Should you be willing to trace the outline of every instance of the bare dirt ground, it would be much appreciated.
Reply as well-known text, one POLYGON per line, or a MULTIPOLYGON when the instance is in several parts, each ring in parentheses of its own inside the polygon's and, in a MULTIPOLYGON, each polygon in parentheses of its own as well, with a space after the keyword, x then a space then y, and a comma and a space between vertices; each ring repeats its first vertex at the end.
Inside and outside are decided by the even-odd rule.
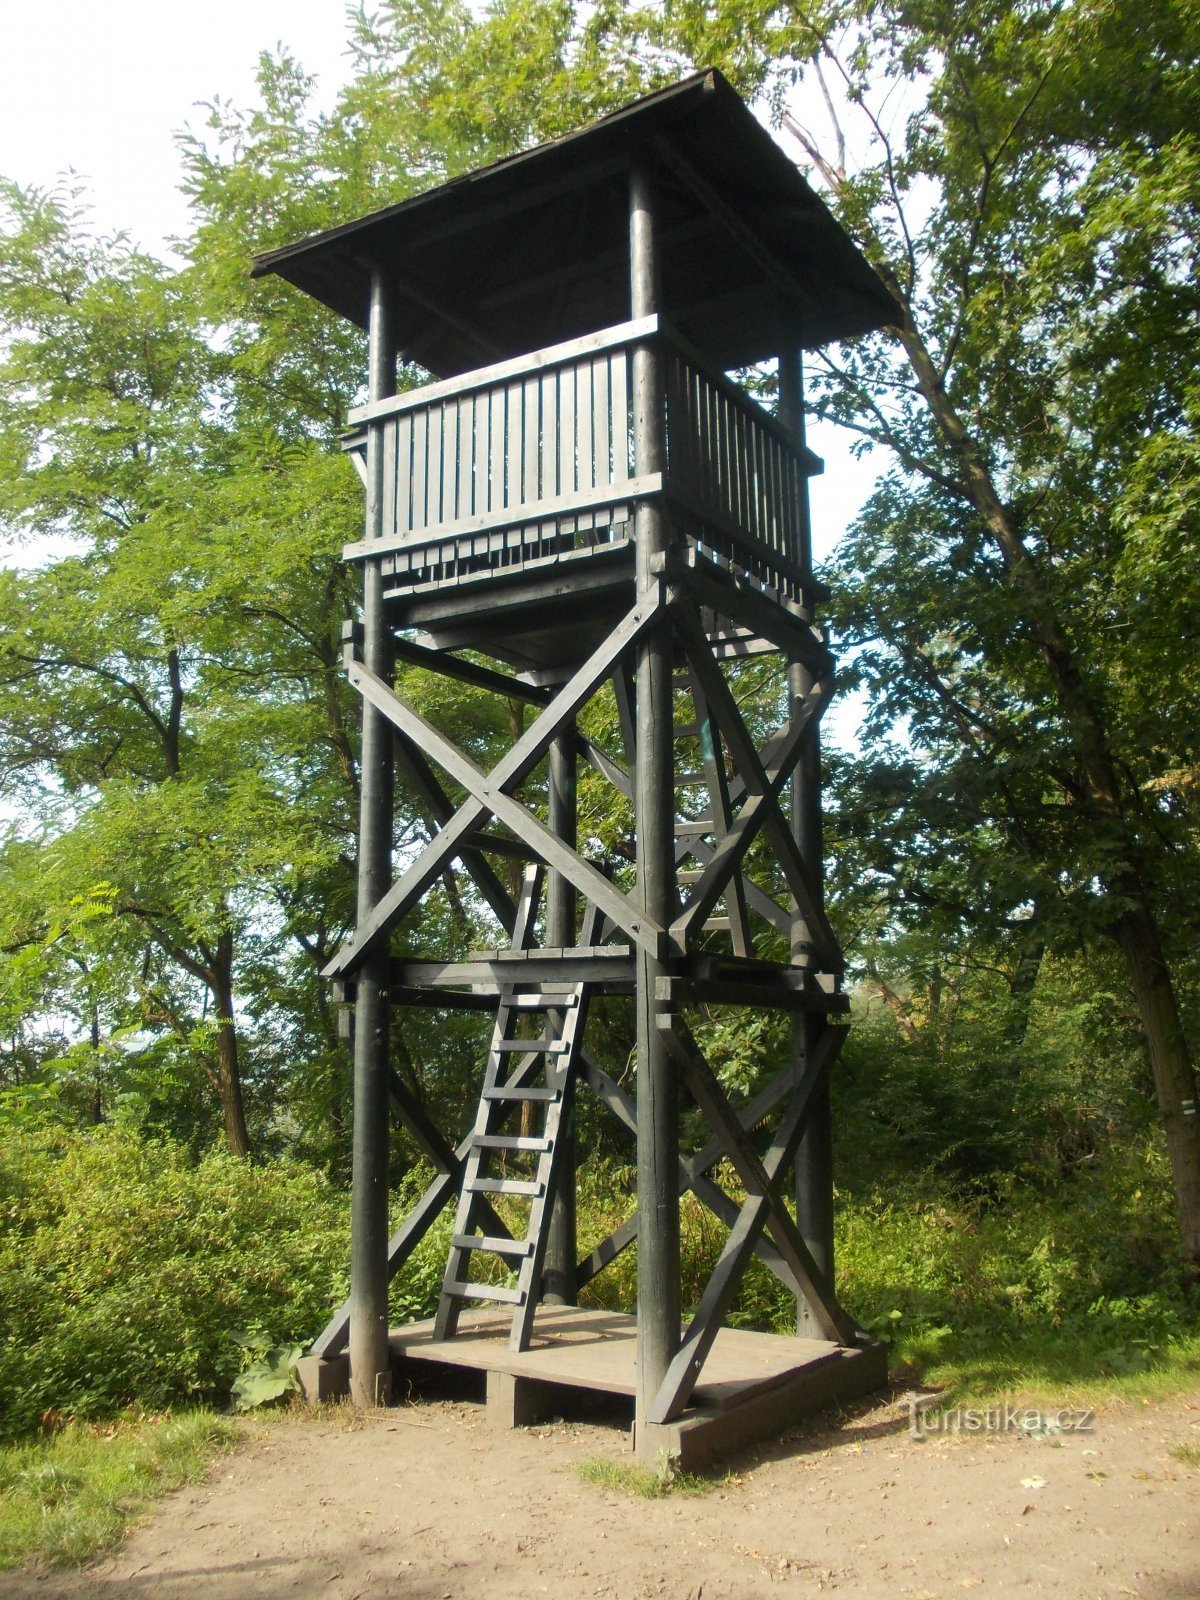
POLYGON ((729 1476, 703 1495, 646 1500, 581 1479, 573 1468, 586 1459, 628 1460, 619 1424, 565 1420, 514 1432, 495 1432, 480 1406, 453 1399, 429 1400, 360 1420, 337 1413, 308 1413, 250 1425, 241 1448, 218 1461, 208 1482, 170 1496, 115 1555, 78 1573, 6 1574, 4 1600, 98 1600, 150 1596, 158 1600, 311 1600, 537 1600, 642 1600, 790 1600, 830 1592, 866 1599, 1047 1596, 1177 1600, 1200 1596, 1200 1473, 1171 1457, 1172 1445, 1200 1443, 1199 1397, 1150 1405, 1119 1404, 1096 1411, 1092 1431, 1033 1437, 1015 1431, 911 1437, 905 1408, 894 1398, 827 1414, 730 1464, 729 1476))

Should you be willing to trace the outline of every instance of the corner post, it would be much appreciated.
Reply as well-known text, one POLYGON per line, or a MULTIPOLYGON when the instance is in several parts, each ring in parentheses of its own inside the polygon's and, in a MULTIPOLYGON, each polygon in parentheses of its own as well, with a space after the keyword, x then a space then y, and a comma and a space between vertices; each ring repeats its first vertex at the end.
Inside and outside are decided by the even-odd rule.
MULTIPOLYGON (((656 1024, 656 992, 663 965, 639 946, 636 959, 637 1121, 637 1186, 638 1208, 636 1437, 639 1455, 651 1450, 648 1412, 679 1345, 680 1329, 677 1090, 673 1066, 656 1024)), ((673 698, 671 629, 666 617, 643 636, 637 652, 635 803, 636 857, 639 894, 643 910, 662 927, 669 926, 674 882, 673 698)), ((648 152, 636 152, 630 172, 630 244, 631 314, 634 319, 659 312, 661 301, 654 176, 648 152)), ((666 466, 666 398, 661 346, 655 340, 637 346, 633 356, 633 433, 635 474, 661 472, 666 466)), ((661 501, 639 501, 635 515, 636 569, 639 602, 654 604, 658 583, 654 558, 667 550, 668 526, 661 501)))
MULTIPOLYGON (((351 1261, 349 1348, 352 1399, 363 1408, 384 1402, 390 1395, 387 1267, 389 1122, 389 964, 386 944, 366 959, 356 974, 351 1261)), ((371 705, 363 703, 357 881, 357 915, 360 925, 390 887, 393 819, 392 734, 386 719, 371 705)), ((390 289, 380 268, 372 270, 369 333, 369 399, 383 399, 395 393, 396 366, 393 309, 390 289)), ((363 660, 370 671, 390 681, 393 654, 385 615, 381 563, 368 559, 364 564, 363 615, 363 660)), ((383 425, 373 421, 368 430, 366 538, 383 537, 384 464, 383 425)))
MULTIPOLYGON (((574 1096, 568 1102, 568 1114, 560 1129, 558 1174, 542 1276, 542 1300, 551 1305, 574 1305, 577 1299, 576 1156, 574 1096)), ((550 745, 548 765, 548 824, 554 835, 574 850, 577 843, 577 817, 575 721, 571 718, 550 745)), ((546 946, 553 948, 573 946, 576 942, 576 894, 568 878, 553 868, 548 875, 546 910, 546 946)))
MULTIPOLYGON (((828 1078, 813 1097, 807 1125, 796 1156, 795 1177, 798 1228, 818 1267, 832 1284, 834 1266, 832 1125, 828 1078)), ((823 832, 821 802, 821 759, 818 733, 815 729, 793 776, 791 791, 791 822, 800 854, 823 898, 823 832)), ((798 346, 792 346, 779 355, 779 416, 798 448, 805 445, 802 357, 798 346)), ((793 1025, 793 1061, 799 1074, 826 1023, 816 1014, 798 1014, 793 1025)), ((812 554, 807 478, 801 475, 799 488, 801 548, 793 554, 805 573, 811 572, 812 554)), ((788 685, 790 702, 809 693, 813 679, 800 661, 788 661, 788 685)), ((805 1298, 797 1297, 797 1332, 802 1337, 823 1338, 805 1298)), ((792 930, 792 960, 803 959, 808 946, 808 933, 802 919, 797 919, 792 930)), ((805 615, 812 619, 811 600, 806 596, 805 615)))

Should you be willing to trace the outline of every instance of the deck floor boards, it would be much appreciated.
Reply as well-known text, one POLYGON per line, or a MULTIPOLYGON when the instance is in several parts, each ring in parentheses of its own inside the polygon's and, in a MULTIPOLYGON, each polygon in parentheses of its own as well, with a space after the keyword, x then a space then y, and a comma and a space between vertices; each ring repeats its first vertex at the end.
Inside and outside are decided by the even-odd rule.
MULTIPOLYGON (((394 1357, 456 1366, 628 1397, 635 1395, 636 1320, 617 1312, 541 1305, 536 1312, 532 1346, 525 1352, 512 1352, 507 1344, 512 1315, 487 1309, 462 1312, 457 1337, 435 1344, 432 1319, 391 1331, 390 1342, 394 1357)), ((692 1407, 720 1410, 743 1403, 801 1373, 839 1362, 839 1346, 828 1342, 724 1328, 718 1334, 693 1396, 692 1407)))

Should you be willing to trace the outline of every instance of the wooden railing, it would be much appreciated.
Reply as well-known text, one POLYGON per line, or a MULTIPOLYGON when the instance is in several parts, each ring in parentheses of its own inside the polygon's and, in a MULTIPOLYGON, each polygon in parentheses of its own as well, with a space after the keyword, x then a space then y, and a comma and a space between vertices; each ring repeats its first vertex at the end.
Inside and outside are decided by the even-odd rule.
POLYGON ((377 427, 383 458, 383 538, 348 546, 347 559, 379 558, 390 590, 464 579, 475 574, 576 556, 628 543, 637 500, 665 493, 676 534, 793 595, 803 584, 803 463, 778 424, 730 380, 706 370, 699 355, 650 317, 368 405, 351 414, 361 430, 346 446, 362 452, 368 428, 377 427), (661 345, 666 379, 667 472, 633 476, 632 351, 650 340, 661 345))
POLYGON ((805 480, 809 458, 802 458, 781 425, 731 380, 706 368, 701 357, 674 334, 666 337, 669 489, 676 532, 714 551, 719 557, 747 569, 790 596, 797 596, 810 576, 804 569, 807 545, 805 480))

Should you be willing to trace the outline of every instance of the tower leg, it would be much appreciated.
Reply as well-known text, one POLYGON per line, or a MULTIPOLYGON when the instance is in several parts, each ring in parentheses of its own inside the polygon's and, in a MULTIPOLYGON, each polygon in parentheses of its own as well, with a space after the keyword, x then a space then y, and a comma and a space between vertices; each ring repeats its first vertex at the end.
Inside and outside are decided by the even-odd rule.
MULTIPOLYGON (((389 1398, 388 1315, 389 996, 387 946, 366 960, 357 974, 355 1037, 349 1353, 352 1399, 360 1408, 377 1404, 389 1398)), ((364 702, 360 783, 360 822, 358 848, 357 913, 360 925, 391 885, 393 733, 382 714, 364 702)), ((372 274, 369 391, 373 401, 394 393, 395 355, 389 292, 381 271, 372 274)), ((367 560, 364 567, 363 651, 366 667, 384 679, 390 678, 392 662, 379 562, 367 560)), ((383 531, 383 457, 381 432, 375 425, 368 438, 367 538, 379 538, 383 531)))
MULTIPOLYGON (((639 946, 636 961, 638 1258, 637 1267, 637 1368, 635 1424, 638 1454, 653 1457, 649 1410, 679 1345, 680 1325, 677 1093, 675 1071, 656 1024, 656 993, 663 965, 639 946)), ((641 641, 637 656, 635 804, 636 851, 639 891, 645 912, 664 928, 670 923, 674 876, 673 707, 671 631, 666 618, 641 641)), ((659 289, 653 180, 647 163, 634 163, 630 189, 631 316, 638 318, 658 310, 659 289)), ((657 472, 665 466, 664 387, 661 357, 656 344, 637 347, 633 359, 635 472, 657 472)), ((635 524, 638 595, 650 600, 655 591, 654 557, 666 548, 668 533, 663 509, 656 501, 637 505, 635 524)))
MULTIPOLYGON (((818 1267, 833 1284, 833 1184, 832 1133, 828 1081, 816 1092, 796 1158, 795 1175, 798 1228, 818 1267)), ((819 888, 823 880, 823 833, 821 807, 821 759, 816 729, 792 779, 792 824, 799 851, 819 888)), ((779 361, 779 414, 798 447, 804 447, 803 372, 798 348, 782 352, 779 361)), ((793 1025, 793 1051, 797 1073, 802 1069, 826 1024, 818 1016, 800 1016, 793 1025)), ((806 480, 800 481, 802 548, 794 554, 803 571, 811 571, 812 556, 806 480)), ((824 1338, 805 1298, 797 1297, 797 1332, 803 1337, 824 1338)), ((801 662, 791 661, 787 670, 791 697, 807 695, 813 680, 801 662)), ((793 929, 793 957, 803 956, 808 933, 799 919, 793 929)))
MULTIPOLYGON (((576 1154, 573 1100, 559 1135, 560 1162, 542 1277, 542 1300, 550 1305, 574 1305, 577 1299, 576 1154)), ((548 824, 553 832, 574 850, 577 840, 575 720, 565 725, 550 747, 549 762, 548 824)), ((546 943, 550 948, 575 945, 576 895, 571 883, 559 872, 551 870, 547 880, 546 943)))

